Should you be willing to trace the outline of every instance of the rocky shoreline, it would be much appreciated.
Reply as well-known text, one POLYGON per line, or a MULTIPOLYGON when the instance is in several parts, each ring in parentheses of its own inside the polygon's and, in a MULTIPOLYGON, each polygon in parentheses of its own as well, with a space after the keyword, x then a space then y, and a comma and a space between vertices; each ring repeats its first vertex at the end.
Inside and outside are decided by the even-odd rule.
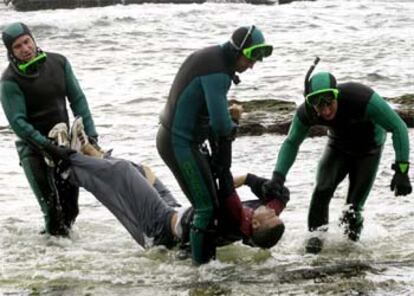
MULTIPOLYGON (((243 106, 244 112, 240 120, 238 132, 238 136, 257 136, 268 133, 286 135, 288 132, 296 107, 296 103, 279 100, 270 100, 254 100, 244 102, 233 100, 229 103, 236 103, 243 106)), ((407 94, 402 96, 391 98, 384 98, 391 103, 396 111, 407 125, 410 129, 414 127, 414 95, 407 94)), ((326 135, 327 131, 326 127, 316 126, 311 128, 309 135, 310 137, 326 135)))
MULTIPOLYGON (((6 5, 11 4, 16 11, 30 11, 50 9, 71 9, 83 7, 102 7, 114 5, 126 5, 133 4, 154 3, 158 4, 169 3, 179 4, 200 3, 208 2, 208 0, 2 0, 6 5)), ((314 0, 227 0, 227 3, 247 3, 257 5, 269 5, 280 4, 278 5, 287 4, 296 1, 316 1, 314 0)))
MULTIPOLYGON (((254 100, 242 102, 243 101, 232 100, 228 103, 235 103, 243 106, 244 112, 240 120, 237 136, 259 136, 263 134, 275 134, 286 135, 288 131, 297 106, 295 103, 281 100, 271 99, 266 100, 254 100)), ((391 103, 396 111, 407 125, 410 129, 414 127, 414 94, 390 98, 384 98, 391 103)), ((309 133, 309 137, 324 136, 327 132, 327 128, 322 126, 313 126, 309 133)), ((0 126, 0 134, 12 133, 10 126, 0 126)))

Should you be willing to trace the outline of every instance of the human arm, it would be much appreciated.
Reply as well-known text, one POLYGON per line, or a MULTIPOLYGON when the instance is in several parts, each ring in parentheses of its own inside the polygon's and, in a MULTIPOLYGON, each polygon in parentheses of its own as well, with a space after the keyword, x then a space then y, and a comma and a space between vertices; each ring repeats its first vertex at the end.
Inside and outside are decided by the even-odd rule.
POLYGON ((301 144, 307 136, 310 126, 304 124, 300 119, 297 112, 294 117, 287 137, 283 143, 279 152, 275 168, 272 175, 272 179, 268 181, 263 184, 263 192, 264 196, 272 196, 281 194, 280 190, 282 190, 285 179, 288 172, 295 160, 301 144))
POLYGON ((284 185, 277 195, 269 196, 264 196, 262 188, 264 183, 270 180, 260 177, 250 173, 246 174, 247 175, 239 176, 234 178, 235 186, 238 187, 245 185, 249 186, 251 190, 259 199, 263 204, 271 208, 275 211, 276 215, 280 215, 280 213, 285 209, 286 205, 290 198, 290 194, 288 189, 284 185))
POLYGON ((200 79, 209 116, 212 133, 211 141, 212 151, 212 156, 211 167, 215 176, 219 182, 219 199, 226 199, 234 190, 232 176, 230 170, 232 158, 232 143, 236 129, 236 125, 232 120, 228 107, 227 97, 227 93, 231 85, 231 80, 229 76, 223 73, 216 73, 200 77, 200 79))
POLYGON ((387 131, 392 133, 392 137, 395 154, 395 162, 402 162, 409 163, 409 142, 407 126, 399 116, 388 104, 385 100, 376 93, 374 93, 371 97, 367 106, 366 111, 366 117, 374 122, 387 131))
POLYGON ((373 122, 392 134, 393 145, 395 153, 395 162, 392 166, 392 168, 395 172, 390 187, 391 191, 395 191, 395 195, 406 195, 412 192, 412 187, 408 176, 409 166, 409 142, 407 126, 398 115, 387 103, 384 99, 374 92, 367 106, 366 113, 367 118, 373 121, 373 122))
POLYGON ((287 138, 284 141, 280 149, 274 171, 280 173, 284 178, 287 175, 296 158, 300 146, 306 137, 307 137, 310 126, 304 124, 296 113, 292 121, 287 138))
POLYGON ((78 116, 82 117, 85 130, 86 134, 90 137, 95 139, 98 137, 89 107, 86 97, 80 86, 78 81, 76 77, 68 60, 65 58, 64 72, 65 70, 65 79, 67 91, 67 96, 73 113, 75 117, 78 116))
POLYGON ((229 76, 223 73, 216 73, 200 77, 202 87, 206 104, 208 111, 211 127, 215 136, 218 137, 225 137, 231 135, 236 125, 232 120, 229 109, 228 108, 227 93, 231 85, 231 80, 229 76))

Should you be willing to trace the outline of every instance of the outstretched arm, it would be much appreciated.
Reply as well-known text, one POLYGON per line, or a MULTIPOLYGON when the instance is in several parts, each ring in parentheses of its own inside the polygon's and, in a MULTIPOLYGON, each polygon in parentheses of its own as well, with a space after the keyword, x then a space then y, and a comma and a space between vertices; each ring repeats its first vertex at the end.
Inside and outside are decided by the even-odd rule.
POLYGON ((302 123, 297 114, 294 117, 287 137, 284 141, 282 145, 278 154, 276 165, 274 171, 280 173, 284 178, 293 164, 295 160, 301 144, 307 136, 309 131, 310 127, 302 123))

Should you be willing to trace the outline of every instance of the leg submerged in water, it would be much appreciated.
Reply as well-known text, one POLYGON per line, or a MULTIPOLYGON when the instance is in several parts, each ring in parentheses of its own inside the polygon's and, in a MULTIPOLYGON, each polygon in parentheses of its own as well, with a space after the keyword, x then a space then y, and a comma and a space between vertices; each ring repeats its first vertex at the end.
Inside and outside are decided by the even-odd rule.
POLYGON ((354 241, 358 241, 363 228, 363 223, 364 219, 362 215, 361 211, 356 211, 354 207, 351 205, 349 205, 348 209, 345 210, 340 220, 340 225, 344 227, 344 233, 350 240, 354 241))

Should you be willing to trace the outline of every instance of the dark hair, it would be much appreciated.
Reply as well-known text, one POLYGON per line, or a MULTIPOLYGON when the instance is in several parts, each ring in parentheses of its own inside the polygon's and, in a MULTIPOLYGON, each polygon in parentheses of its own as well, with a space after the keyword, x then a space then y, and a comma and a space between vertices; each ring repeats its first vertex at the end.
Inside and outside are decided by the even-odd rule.
POLYGON ((267 249, 272 247, 277 244, 277 243, 283 235, 285 228, 284 224, 282 223, 271 228, 263 230, 253 230, 252 234, 251 239, 255 246, 262 248, 266 248, 267 249))

